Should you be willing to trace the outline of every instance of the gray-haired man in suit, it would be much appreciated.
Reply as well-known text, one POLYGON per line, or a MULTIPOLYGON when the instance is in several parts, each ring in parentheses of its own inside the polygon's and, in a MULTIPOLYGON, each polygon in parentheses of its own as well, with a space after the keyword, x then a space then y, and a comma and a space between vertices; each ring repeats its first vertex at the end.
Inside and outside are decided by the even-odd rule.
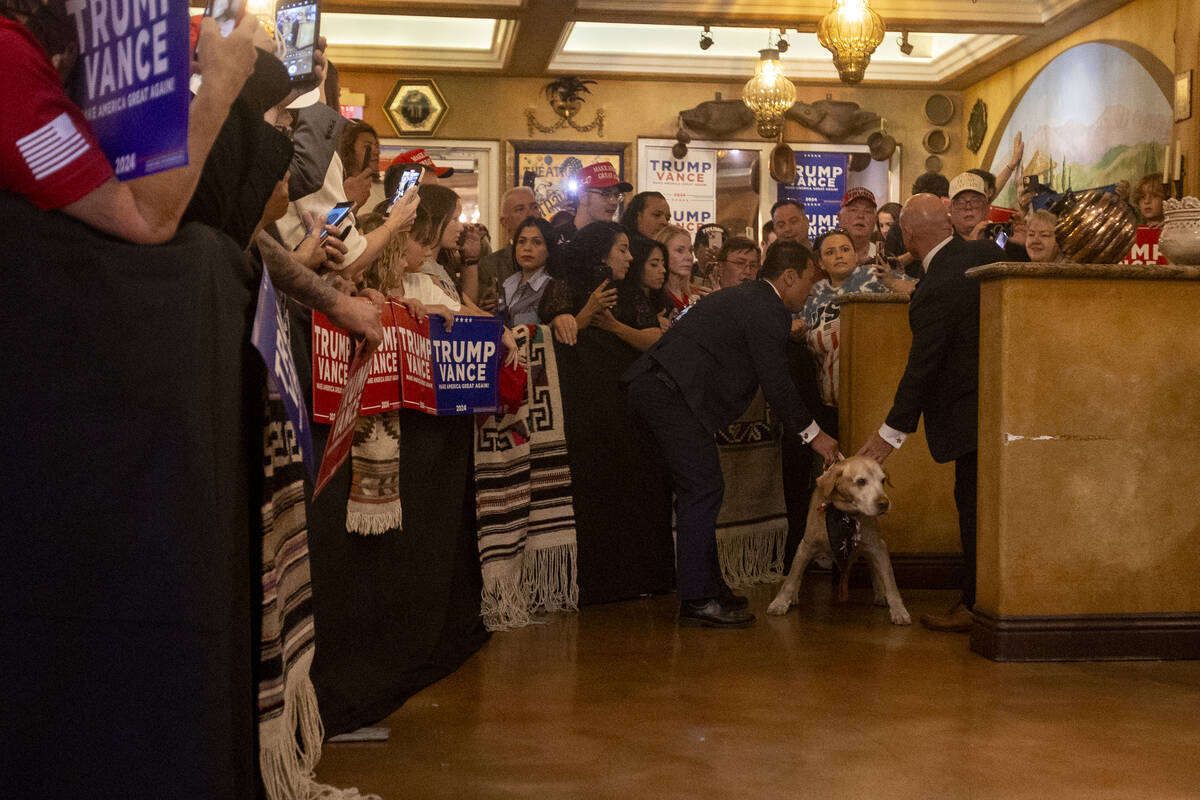
POLYGON ((909 319, 913 337, 907 364, 885 422, 858 451, 882 463, 916 429, 920 417, 924 414, 927 442, 935 462, 955 461, 955 496, 964 558, 964 582, 962 599, 944 615, 924 615, 920 621, 929 629, 962 633, 971 629, 976 577, 977 423, 979 339, 979 284, 965 275, 968 268, 1002 260, 1006 254, 990 240, 969 241, 955 235, 949 215, 941 199, 928 193, 912 196, 901 212, 900 223, 909 252, 922 263, 926 272, 910 298, 909 319))

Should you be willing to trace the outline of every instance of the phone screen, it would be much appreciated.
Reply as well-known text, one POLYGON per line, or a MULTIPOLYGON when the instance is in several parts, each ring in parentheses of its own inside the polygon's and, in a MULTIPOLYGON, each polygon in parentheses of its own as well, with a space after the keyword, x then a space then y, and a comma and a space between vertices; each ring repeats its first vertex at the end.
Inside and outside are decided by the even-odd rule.
MULTIPOLYGON (((326 225, 337 227, 345 220, 349 213, 352 206, 352 202, 346 201, 336 204, 327 214, 326 221, 326 225)), ((326 231, 322 229, 321 236, 322 240, 327 235, 326 231)))
POLYGON ((997 235, 995 239, 995 243, 1001 248, 1005 247, 1009 237, 1002 229, 997 235))
POLYGON ((418 184, 421 173, 421 169, 407 169, 402 172, 397 189, 392 199, 392 206, 409 191, 418 184))
POLYGON ((276 35, 283 48, 281 59, 293 82, 306 80, 312 76, 315 45, 318 36, 319 4, 310 0, 281 0, 276 9, 276 35))

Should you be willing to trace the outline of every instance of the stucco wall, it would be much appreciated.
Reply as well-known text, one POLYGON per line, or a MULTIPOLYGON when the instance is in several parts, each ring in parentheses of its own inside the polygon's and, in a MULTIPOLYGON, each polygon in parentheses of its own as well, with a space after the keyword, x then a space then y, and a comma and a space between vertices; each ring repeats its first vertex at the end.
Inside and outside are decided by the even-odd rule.
MULTIPOLYGON (((636 153, 632 150, 637 137, 673 138, 678 112, 713 98, 718 91, 727 99, 739 99, 744 82, 728 83, 609 79, 593 75, 598 81, 578 117, 583 124, 592 121, 596 109, 603 107, 606 113, 603 140, 593 132, 585 134, 566 128, 549 134, 529 133, 524 109, 532 107, 544 126, 557 120, 541 94, 547 79, 442 75, 433 77, 450 107, 436 138, 461 139, 627 142, 632 146, 626 153, 626 178, 636 179, 636 153)), ((832 95, 834 99, 851 101, 887 120, 888 130, 902 147, 901 185, 905 190, 924 169, 926 154, 920 142, 931 127, 921 115, 924 102, 936 89, 889 89, 797 84, 798 100, 812 103, 832 95)), ((382 109, 400 73, 341 71, 341 87, 368 96, 364 118, 384 137, 395 134, 382 109)), ((789 121, 786 132, 788 142, 828 142, 822 136, 789 121)), ((952 177, 960 168, 962 145, 957 140, 943 157, 944 173, 952 177)), ((963 97, 961 92, 942 91, 959 106, 949 127, 952 139, 956 138, 963 97)), ((756 140, 752 126, 734 135, 732 139, 756 140)), ((850 141, 863 144, 870 130, 850 141)), ((423 78, 429 75, 409 73, 404 77, 423 78)))

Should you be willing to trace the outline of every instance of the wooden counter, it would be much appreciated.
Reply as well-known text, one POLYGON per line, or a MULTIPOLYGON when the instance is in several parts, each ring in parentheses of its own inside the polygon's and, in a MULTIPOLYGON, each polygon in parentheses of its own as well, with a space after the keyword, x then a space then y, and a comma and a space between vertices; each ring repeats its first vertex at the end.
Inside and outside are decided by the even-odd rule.
POLYGON ((1200 269, 1190 267, 994 264, 969 271, 981 284, 978 589, 972 649, 995 660, 1056 660, 1200 657, 1200 413, 1200 269))
MULTIPOLYGON (((903 588, 961 588, 962 559, 956 509, 953 502, 954 464, 936 464, 929 453, 922 425, 885 464, 894 486, 888 490, 894 505, 879 523, 891 553, 898 584, 903 588)), ((843 454, 853 454, 884 421, 906 363, 911 337, 908 321, 908 296, 896 294, 848 294, 839 299, 842 307, 840 324, 839 445, 843 454)))

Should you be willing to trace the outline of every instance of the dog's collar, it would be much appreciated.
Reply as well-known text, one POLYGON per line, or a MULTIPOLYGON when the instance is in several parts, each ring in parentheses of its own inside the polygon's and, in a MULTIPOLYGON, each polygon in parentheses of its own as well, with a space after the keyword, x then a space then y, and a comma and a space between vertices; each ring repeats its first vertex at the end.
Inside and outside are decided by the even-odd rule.
POLYGON ((825 513, 826 530, 833 558, 837 564, 840 571, 845 572, 856 549, 861 542, 861 524, 858 518, 826 502, 817 508, 825 513))

